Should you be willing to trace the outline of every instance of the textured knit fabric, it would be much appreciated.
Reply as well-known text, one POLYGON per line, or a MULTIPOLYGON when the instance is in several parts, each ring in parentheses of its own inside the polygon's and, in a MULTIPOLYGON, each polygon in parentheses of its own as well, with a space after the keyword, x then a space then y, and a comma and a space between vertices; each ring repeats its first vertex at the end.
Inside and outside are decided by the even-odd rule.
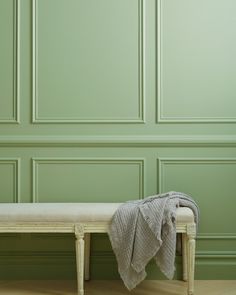
POLYGON ((129 201, 121 205, 114 214, 108 233, 118 264, 118 271, 126 287, 131 290, 146 277, 145 267, 150 260, 154 258, 161 271, 170 279, 174 277, 175 266, 176 238, 176 210, 179 206, 188 207, 193 211, 196 223, 198 223, 199 217, 199 212, 197 204, 193 200, 193 199, 185 194, 177 192, 169 192, 167 193, 149 197, 142 200, 129 201))

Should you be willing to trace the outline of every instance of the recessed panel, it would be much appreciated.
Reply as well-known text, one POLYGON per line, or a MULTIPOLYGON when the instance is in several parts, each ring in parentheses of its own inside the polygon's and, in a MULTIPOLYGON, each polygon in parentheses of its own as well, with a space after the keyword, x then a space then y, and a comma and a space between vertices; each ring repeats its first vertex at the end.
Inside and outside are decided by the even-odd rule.
POLYGON ((8 160, 0 159, 0 189, 1 187, 0 196, 0 203, 12 203, 17 202, 18 198, 18 183, 17 162, 14 160, 8 160))
POLYGON ((235 231, 235 226, 236 218, 235 214, 236 198, 235 199, 236 184, 235 180, 236 174, 236 160, 196 160, 173 160, 163 159, 160 160, 159 181, 160 189, 162 192, 169 191, 178 191, 187 193, 194 198, 199 205, 201 214, 200 215, 200 232, 211 233, 229 233, 231 236, 235 231))
POLYGON ((0 47, 0 108, 0 123, 6 122, 14 122, 16 119, 16 1, 12 0, 0 0, 0 34, 1 38, 0 47))
POLYGON ((69 0, 39 0, 33 0, 33 17, 34 27, 33 34, 34 50, 33 54, 34 90, 34 121, 41 122, 126 122, 137 122, 143 120, 142 73, 142 0, 69 0))
POLYGON ((227 255, 227 251, 231 252, 231 253, 235 252, 236 246, 236 235, 230 234, 232 235, 226 235, 228 234, 217 236, 216 234, 215 236, 210 234, 206 235, 198 235, 197 238, 197 245, 196 243, 198 253, 201 254, 210 254, 205 252, 210 251, 214 252, 214 251, 219 253, 223 251, 223 253, 227 255))
POLYGON ((33 186, 34 195, 33 197, 35 202, 122 202, 131 199, 140 199, 143 195, 143 162, 138 160, 81 160, 73 159, 69 160, 65 159, 57 160, 34 160, 33 165, 34 169, 33 174, 34 181, 33 186))
POLYGON ((236 2, 233 0, 202 0, 198 1, 190 0, 181 0, 177 1, 169 0, 158 0, 159 5, 158 10, 158 63, 157 65, 159 73, 158 78, 158 87, 159 91, 158 95, 159 107, 158 112, 160 121, 190 121, 194 122, 202 121, 227 122, 236 121, 236 98, 235 100, 236 86, 235 80, 236 74, 236 61, 235 57, 236 47, 236 18, 235 14, 236 8, 236 2))

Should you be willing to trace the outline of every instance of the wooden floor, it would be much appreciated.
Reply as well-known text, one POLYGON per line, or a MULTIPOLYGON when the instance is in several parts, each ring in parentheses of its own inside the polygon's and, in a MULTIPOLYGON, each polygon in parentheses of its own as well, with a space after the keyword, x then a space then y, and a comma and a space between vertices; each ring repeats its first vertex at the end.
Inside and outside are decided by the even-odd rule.
MULTIPOLYGON (((159 295, 186 295, 186 283, 179 281, 144 281, 135 289, 130 292, 126 289, 121 281, 90 281, 85 283, 86 295, 159 295)), ((0 294, 5 295, 76 295, 76 281, 0 281, 0 294)), ((236 295, 236 280, 234 281, 195 281, 195 295, 236 295)))

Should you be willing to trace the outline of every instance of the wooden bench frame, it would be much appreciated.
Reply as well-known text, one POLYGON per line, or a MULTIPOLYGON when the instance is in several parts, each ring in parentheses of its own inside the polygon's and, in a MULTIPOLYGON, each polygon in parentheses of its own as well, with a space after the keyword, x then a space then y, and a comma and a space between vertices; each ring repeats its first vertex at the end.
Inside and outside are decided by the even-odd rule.
MULTIPOLYGON (((90 264, 90 233, 108 233, 109 222, 95 222, 75 223, 41 222, 24 222, 10 223, 0 222, 0 233, 71 233, 75 234, 76 240, 76 257, 77 273, 78 295, 84 295, 84 280, 89 280, 90 274, 89 266, 90 264)), ((194 292, 194 277, 195 255, 195 245, 196 227, 195 223, 177 223, 176 226, 177 233, 182 233, 182 248, 183 270, 183 280, 188 282, 187 294, 192 295, 194 292)))

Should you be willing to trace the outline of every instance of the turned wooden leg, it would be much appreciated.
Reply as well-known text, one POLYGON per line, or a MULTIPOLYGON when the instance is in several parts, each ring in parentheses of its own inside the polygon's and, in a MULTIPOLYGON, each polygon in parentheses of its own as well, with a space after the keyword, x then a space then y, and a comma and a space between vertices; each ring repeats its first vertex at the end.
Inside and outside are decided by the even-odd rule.
POLYGON ((90 233, 86 233, 85 236, 85 257, 84 272, 85 280, 89 280, 90 278, 90 245, 91 235, 90 233))
POLYGON ((183 281, 187 281, 188 279, 187 272, 188 274, 187 269, 187 238, 186 233, 182 233, 182 260, 183 276, 183 281))
POLYGON ((191 224, 187 225, 187 257, 188 255, 187 262, 187 268, 188 276, 187 274, 188 280, 188 295, 193 295, 194 293, 194 278, 195 260, 195 242, 196 232, 196 228, 195 224, 191 224))
POLYGON ((79 224, 78 223, 75 227, 76 245, 76 256, 77 274, 78 293, 78 295, 84 295, 84 251, 84 229, 83 225, 79 224))

